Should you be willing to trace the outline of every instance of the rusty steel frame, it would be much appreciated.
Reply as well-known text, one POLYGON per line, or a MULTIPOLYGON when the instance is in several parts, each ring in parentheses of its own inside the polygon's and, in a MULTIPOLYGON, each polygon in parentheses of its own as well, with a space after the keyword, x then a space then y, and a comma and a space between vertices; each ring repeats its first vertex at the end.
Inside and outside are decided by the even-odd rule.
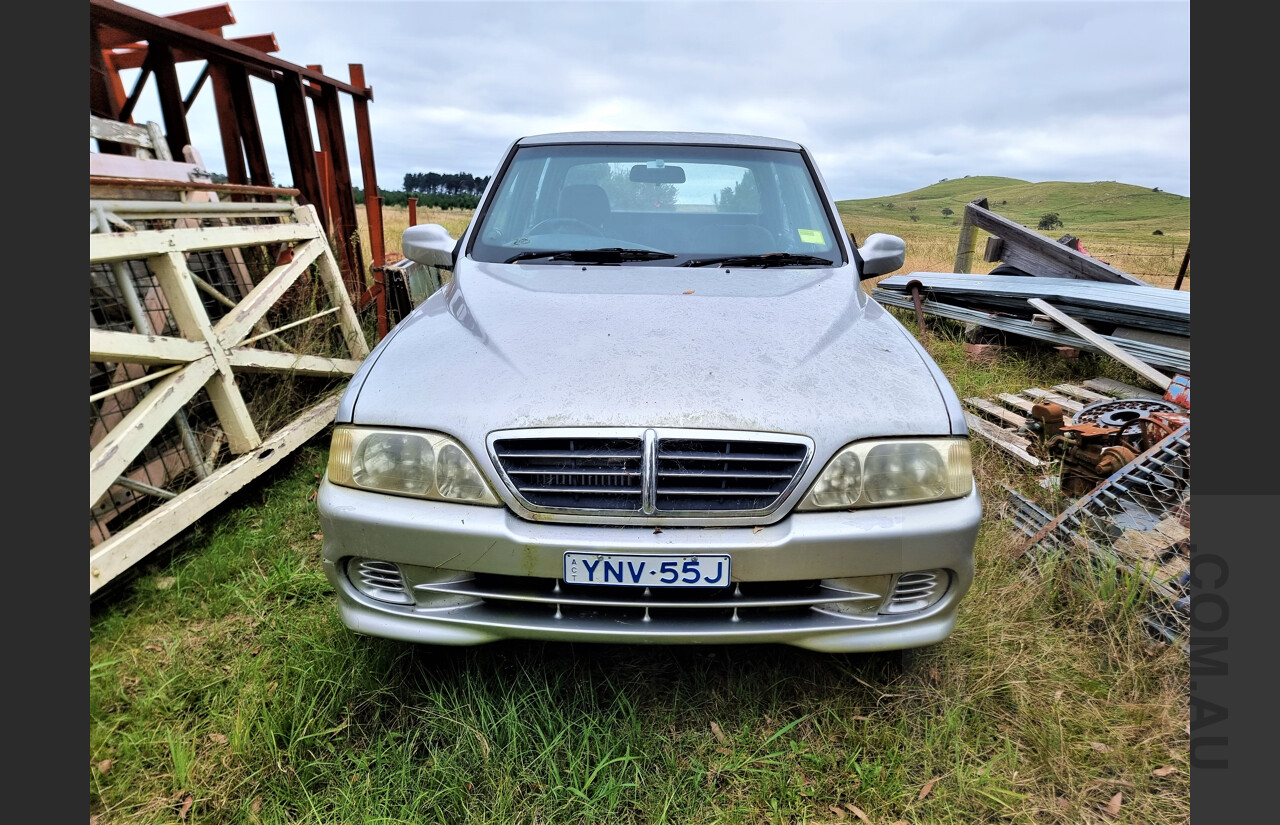
MULTIPOLYGON (((349 297, 363 306, 377 286, 385 254, 380 205, 365 198, 371 236, 372 279, 365 272, 338 93, 350 94, 354 106, 356 134, 365 192, 378 194, 367 106, 373 97, 360 64, 350 64, 350 84, 324 74, 319 66, 301 67, 268 54, 263 48, 278 48, 273 34, 226 39, 221 28, 236 22, 227 4, 158 17, 112 0, 90 0, 90 111, 100 117, 127 122, 148 77, 154 77, 167 137, 174 159, 180 159, 190 139, 185 115, 203 86, 206 75, 212 87, 229 183, 269 188, 272 181, 249 80, 252 75, 274 86, 293 182, 299 202, 322 209, 321 221, 331 228, 330 239, 349 297), (185 96, 177 83, 176 62, 206 60, 199 80, 185 96), (132 93, 126 97, 119 73, 122 68, 143 69, 132 93), (318 164, 312 137, 320 143, 324 168, 318 164), (313 104, 315 133, 306 103, 309 98, 313 104)), ((263 192, 234 192, 233 198, 269 200, 263 192)), ((386 330, 385 306, 379 301, 379 330, 386 330)), ((119 147, 103 147, 103 151, 116 152, 119 147)))

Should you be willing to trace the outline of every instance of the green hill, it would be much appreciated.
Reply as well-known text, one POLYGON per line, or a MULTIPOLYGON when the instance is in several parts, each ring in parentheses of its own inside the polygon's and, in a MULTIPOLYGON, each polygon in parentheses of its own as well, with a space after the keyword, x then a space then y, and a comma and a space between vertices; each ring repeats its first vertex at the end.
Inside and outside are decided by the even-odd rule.
POLYGON ((837 201, 837 207, 842 217, 873 223, 883 231, 890 231, 893 223, 940 226, 958 225, 965 205, 985 196, 992 211, 1026 226, 1035 227, 1045 213, 1057 213, 1063 225, 1058 231, 1076 234, 1118 232, 1128 235, 1151 234, 1157 230, 1166 235, 1190 236, 1190 198, 1132 185, 1107 181, 1087 183, 1057 182, 1034 183, 1012 178, 989 176, 971 176, 942 182, 902 194, 865 199, 837 201))

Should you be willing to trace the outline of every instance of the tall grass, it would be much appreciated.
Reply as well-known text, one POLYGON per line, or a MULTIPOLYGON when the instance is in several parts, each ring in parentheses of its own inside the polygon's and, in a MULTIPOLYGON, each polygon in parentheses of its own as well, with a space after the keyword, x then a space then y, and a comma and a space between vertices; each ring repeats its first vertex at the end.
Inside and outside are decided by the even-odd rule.
MULTIPOLYGON (((1010 556, 1019 538, 998 516, 1002 481, 1035 489, 1035 477, 978 441, 974 470, 987 506, 977 545, 977 576, 951 639, 928 649, 868 655, 829 655, 771 646, 640 647, 507 641, 472 649, 433 648, 356 636, 342 627, 319 564, 320 528, 312 497, 327 457, 320 439, 90 606, 90 809, 100 822, 172 822, 187 794, 193 797, 188 822, 760 823, 856 821, 851 804, 875 823, 1092 822, 1179 823, 1189 821, 1186 656, 1152 641, 1136 620, 1133 586, 1106 574, 1085 574, 1069 559, 1032 566, 1010 556), (1122 815, 1111 820, 1102 809, 1119 791, 1122 815)), ((986 367, 967 362, 953 327, 929 328, 924 341, 962 394, 986 394, 1115 372, 1101 359, 1064 360, 1038 352, 1008 353, 986 367)))

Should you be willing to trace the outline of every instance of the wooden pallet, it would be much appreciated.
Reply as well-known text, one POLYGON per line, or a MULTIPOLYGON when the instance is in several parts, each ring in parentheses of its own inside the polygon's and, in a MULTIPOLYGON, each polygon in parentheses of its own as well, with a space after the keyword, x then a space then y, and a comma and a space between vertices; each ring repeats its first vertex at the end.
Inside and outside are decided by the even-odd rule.
POLYGON ((966 410, 964 414, 971 434, 983 438, 1010 455, 1033 467, 1042 467, 1048 462, 1029 453, 1031 442, 1020 430, 1035 403, 1056 403, 1064 408, 1064 423, 1073 424, 1073 416, 1090 403, 1129 397, 1142 397, 1148 394, 1139 388, 1108 379, 1092 379, 1081 384, 1059 384, 1047 389, 1035 387, 1025 389, 1017 394, 1001 393, 990 399, 972 397, 963 399, 966 410))

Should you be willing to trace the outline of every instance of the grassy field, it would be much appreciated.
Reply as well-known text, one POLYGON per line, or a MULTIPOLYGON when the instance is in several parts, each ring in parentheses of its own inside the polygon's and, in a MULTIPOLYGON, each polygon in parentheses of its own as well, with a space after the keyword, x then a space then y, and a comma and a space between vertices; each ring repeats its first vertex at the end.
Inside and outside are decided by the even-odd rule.
MULTIPOLYGON (((313 497, 327 459, 327 438, 305 447, 90 604, 90 814, 96 823, 876 823, 1182 823, 1190 821, 1188 661, 1177 649, 1154 644, 1136 619, 1142 599, 1131 581, 1082 576, 1065 562, 1033 568, 1010 557, 1020 538, 998 515, 1002 481, 1038 497, 1043 493, 1027 469, 976 441, 975 473, 987 506, 978 542, 976 579, 951 639, 928 649, 869 655, 828 655, 770 646, 627 647, 507 642, 471 649, 433 648, 360 637, 342 627, 319 562, 321 535, 313 497)), ((935 319, 922 339, 963 398, 1106 375, 1136 384, 1137 378, 1104 357, 1065 360, 1044 347, 1009 348, 991 365, 966 360, 957 326, 935 319)), ((958 228, 909 221, 890 229, 855 201, 841 211, 853 232, 898 231, 910 240, 907 272, 949 270, 958 228)), ((1068 222, 1066 227, 1098 255, 1094 237, 1068 222)), ((1115 236, 1138 249, 1141 232, 1115 236)))
MULTIPOLYGON (((907 241, 907 259, 900 272, 952 272, 964 205, 985 196, 992 212, 1033 228, 1046 213, 1056 212, 1064 226, 1041 233, 1056 240, 1068 233, 1078 237, 1092 256, 1157 286, 1172 287, 1190 241, 1190 198, 1117 183, 1035 183, 1000 177, 973 177, 948 181, 908 193, 880 198, 840 201, 836 204, 843 224, 861 241, 874 231, 899 235, 907 241)), ((439 223, 458 238, 470 222, 471 211, 417 209, 417 223, 439 223)), ((398 257, 401 233, 409 226, 407 208, 383 207, 386 249, 398 257)), ((365 209, 358 208, 363 250, 369 251, 369 240, 365 209)), ((978 258, 971 269, 976 273, 989 271, 994 265, 984 263, 978 258)), ((978 248, 981 252, 987 232, 978 231, 978 248)), ((1190 291, 1189 271, 1181 289, 1190 291)))

